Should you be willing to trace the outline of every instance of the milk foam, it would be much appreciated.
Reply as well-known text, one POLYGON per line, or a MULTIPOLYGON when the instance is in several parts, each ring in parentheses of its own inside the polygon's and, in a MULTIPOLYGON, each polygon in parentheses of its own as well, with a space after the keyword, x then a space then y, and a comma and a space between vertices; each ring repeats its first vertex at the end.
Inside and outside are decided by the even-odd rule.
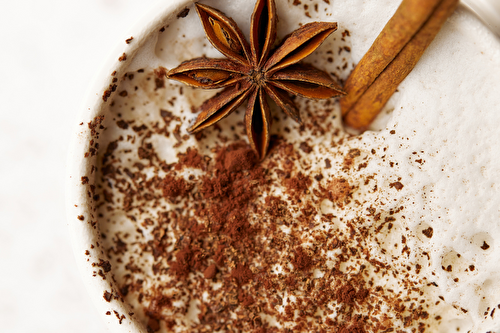
MULTIPOLYGON (((390 169, 381 164, 374 164, 381 182, 395 174, 399 175, 404 186, 398 199, 406 206, 406 219, 402 229, 408 228, 410 247, 429 253, 430 259, 423 269, 428 279, 438 285, 439 293, 451 307, 449 311, 457 318, 452 320, 460 330, 476 332, 500 331, 500 313, 493 315, 493 309, 500 306, 500 271, 498 261, 500 257, 500 185, 499 181, 500 135, 500 41, 475 18, 460 8, 448 21, 416 66, 391 99, 371 131, 360 135, 366 150, 387 146, 386 156, 396 164, 390 169), (421 233, 430 226, 434 231, 431 239, 421 233)), ((320 20, 339 22, 339 32, 349 29, 351 53, 338 56, 334 47, 341 34, 336 34, 337 41, 329 40, 318 52, 334 49, 334 57, 348 57, 349 62, 357 64, 399 4, 397 0, 365 1, 334 0, 330 6, 319 0, 317 13, 309 3, 310 18, 305 16, 303 7, 295 7, 288 1, 277 1, 277 9, 280 17, 278 37, 282 38, 303 23, 320 20)), ((193 8, 187 17, 170 22, 165 32, 152 36, 150 42, 137 54, 129 68, 130 73, 140 68, 151 70, 161 65, 167 68, 175 67, 181 62, 203 54, 209 57, 221 57, 206 40, 197 16, 193 8)), ((206 1, 206 4, 222 9, 237 22, 244 33, 248 36, 250 14, 253 8, 253 2, 238 0, 206 1)), ((194 100, 209 96, 212 92, 196 92, 196 97, 187 91, 186 107, 190 104, 199 105, 194 100)), ((348 74, 351 66, 338 74, 344 80, 348 74)), ((167 163, 175 159, 175 154, 165 153, 167 163)), ((312 56, 308 61, 318 60, 321 56, 312 56)), ((444 326, 439 332, 448 332, 444 326)), ((422 260, 413 256, 414 261, 422 260)))
POLYGON ((396 135, 383 135, 389 147, 389 153, 400 161, 399 166, 404 180, 415 197, 414 218, 410 219, 409 227, 415 230, 422 223, 433 227, 435 236, 422 246, 430 251, 432 259, 432 268, 428 273, 435 272, 437 282, 446 301, 468 310, 466 315, 471 321, 474 333, 500 329, 500 320, 491 316, 492 311, 500 302, 500 275, 498 267, 500 230, 499 212, 500 202, 498 178, 500 168, 497 161, 500 156, 500 146, 497 141, 500 131, 497 125, 500 120, 500 95, 495 92, 500 83, 500 66, 499 41, 474 18, 464 11, 458 11, 451 18, 424 55, 415 69, 400 86, 401 93, 393 98, 394 115, 387 127, 396 131, 396 135), (449 265, 453 266, 453 272, 442 271, 449 265), (426 160, 423 164, 414 162, 418 159, 426 160), (474 272, 469 269, 469 265, 474 265, 474 272))

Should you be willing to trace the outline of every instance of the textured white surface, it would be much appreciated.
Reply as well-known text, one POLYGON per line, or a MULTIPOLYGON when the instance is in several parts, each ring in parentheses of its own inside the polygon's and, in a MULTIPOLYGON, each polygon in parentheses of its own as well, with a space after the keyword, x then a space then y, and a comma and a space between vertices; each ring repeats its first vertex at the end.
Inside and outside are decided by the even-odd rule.
POLYGON ((128 30, 157 0, 97 0, 77 1, 43 0, 0 1, 0 26, 1 36, 0 131, 0 332, 108 332, 101 317, 94 308, 79 275, 69 240, 64 203, 65 164, 69 140, 84 94, 98 69, 102 66, 118 42, 126 39, 128 30))
POLYGON ((500 148, 498 144, 500 115, 500 96, 497 91, 500 84, 500 47, 498 38, 492 34, 474 17, 459 9, 448 21, 412 72, 399 88, 401 92, 394 103, 395 113, 387 127, 396 133, 384 139, 389 146, 388 156, 398 159, 398 167, 407 190, 412 192, 407 205, 412 208, 412 213, 407 216, 408 227, 418 235, 418 231, 424 224, 433 227, 434 235, 428 243, 421 244, 421 248, 429 253, 432 273, 446 301, 468 311, 465 317, 473 323, 470 329, 474 332, 499 331, 500 321, 493 311, 500 309, 500 276, 499 267, 500 249, 498 242, 500 235, 500 200, 498 183, 500 148), (445 271, 442 267, 449 267, 453 270, 445 271), (447 77, 454 79, 446 82, 447 77))

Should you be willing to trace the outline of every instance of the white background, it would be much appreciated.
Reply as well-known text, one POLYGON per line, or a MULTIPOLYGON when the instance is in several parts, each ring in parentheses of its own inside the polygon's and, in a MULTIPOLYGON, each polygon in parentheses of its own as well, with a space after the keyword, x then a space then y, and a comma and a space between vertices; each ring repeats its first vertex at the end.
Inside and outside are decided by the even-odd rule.
POLYGON ((95 75, 118 44, 130 36, 129 31, 134 24, 157 0, 1 0, 0 5, 0 263, 0 332, 91 332, 96 333, 109 332, 92 304, 78 273, 69 239, 69 233, 65 216, 64 197, 65 167, 69 141, 86 90, 95 75))

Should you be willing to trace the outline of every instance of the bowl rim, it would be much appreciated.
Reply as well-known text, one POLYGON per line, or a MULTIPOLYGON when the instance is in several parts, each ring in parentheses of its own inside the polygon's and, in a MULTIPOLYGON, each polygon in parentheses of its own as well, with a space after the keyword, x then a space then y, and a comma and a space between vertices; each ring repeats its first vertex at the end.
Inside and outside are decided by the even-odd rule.
MULTIPOLYGON (((96 123, 96 118, 105 114, 113 98, 103 98, 104 92, 112 87, 116 80, 124 75, 135 56, 153 34, 174 19, 181 10, 192 5, 195 0, 170 0, 166 1, 158 0, 132 27, 124 36, 130 36, 134 37, 129 42, 120 41, 95 76, 87 91, 84 95, 84 101, 80 107, 71 136, 66 163, 65 196, 66 219, 69 229, 70 239, 80 275, 95 307, 111 332, 122 333, 147 333, 147 329, 133 314, 129 305, 125 302, 116 289, 116 283, 103 249, 99 245, 100 235, 93 206, 92 187, 95 181, 94 167, 96 163, 96 155, 91 153, 85 156, 92 148, 90 142, 95 137, 90 125, 96 123), (125 53, 126 58, 121 57, 125 53)), ((96 127, 97 133, 101 130, 96 127)))

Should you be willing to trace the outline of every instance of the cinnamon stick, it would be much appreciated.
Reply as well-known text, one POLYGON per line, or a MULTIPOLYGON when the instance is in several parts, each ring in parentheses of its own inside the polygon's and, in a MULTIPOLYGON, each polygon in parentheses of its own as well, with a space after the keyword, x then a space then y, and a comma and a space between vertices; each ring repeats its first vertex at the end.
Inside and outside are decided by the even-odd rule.
POLYGON ((344 118, 345 123, 349 126, 359 129, 365 129, 377 115, 385 104, 395 91, 400 82, 410 73, 422 55, 439 31, 444 23, 457 7, 459 0, 442 0, 429 18, 413 38, 404 47, 396 57, 383 71, 357 101, 344 118))
POLYGON ((348 94, 340 100, 342 115, 346 115, 365 91, 385 68, 396 56, 428 19, 441 0, 403 0, 395 13, 385 26, 368 51, 355 68, 347 80, 344 86, 344 91, 348 94))

